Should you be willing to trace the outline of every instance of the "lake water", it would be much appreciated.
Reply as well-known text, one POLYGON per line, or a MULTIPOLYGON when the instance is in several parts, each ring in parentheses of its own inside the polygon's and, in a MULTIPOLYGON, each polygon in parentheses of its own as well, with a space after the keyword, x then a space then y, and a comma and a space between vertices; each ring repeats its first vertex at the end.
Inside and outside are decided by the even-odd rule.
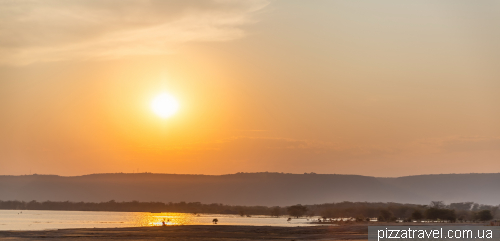
POLYGON ((49 211, 27 210, 0 210, 0 230, 37 230, 56 229, 79 228, 103 228, 126 227, 157 226, 161 226, 163 220, 168 225, 215 225, 211 222, 215 217, 219 220, 218 225, 240 225, 263 226, 313 226, 306 218, 292 219, 289 223, 286 216, 277 218, 266 216, 262 216, 242 217, 238 215, 198 214, 180 213, 158 213, 136 212, 103 212, 81 211, 49 211))

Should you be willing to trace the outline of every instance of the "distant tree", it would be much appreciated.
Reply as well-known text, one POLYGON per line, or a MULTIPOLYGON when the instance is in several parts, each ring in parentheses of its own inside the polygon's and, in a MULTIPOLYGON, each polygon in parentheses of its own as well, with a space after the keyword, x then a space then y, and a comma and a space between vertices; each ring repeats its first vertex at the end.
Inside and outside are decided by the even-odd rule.
POLYGON ((39 209, 40 205, 40 203, 36 202, 38 201, 33 200, 27 203, 26 204, 26 209, 29 209, 34 210, 39 209))
POLYGON ((444 209, 444 212, 442 217, 441 218, 441 219, 446 220, 451 222, 455 222, 457 218, 456 215, 455 210, 448 209, 444 209))
POLYGON ((271 211, 271 216, 278 217, 281 215, 281 208, 278 206, 276 206, 272 208, 271 211))
POLYGON ((356 219, 357 222, 361 222, 365 221, 366 218, 361 214, 357 216, 356 219))
POLYGON ((426 218, 432 220, 447 220, 451 222, 454 222, 456 219, 456 215, 455 210, 448 209, 430 208, 426 210, 425 215, 426 218))
POLYGON ((490 209, 490 210, 493 217, 494 219, 498 211, 499 207, 500 206, 495 206, 490 209))
POLYGON ((488 221, 493 219, 493 215, 492 215, 490 210, 482 210, 477 213, 477 219, 481 221, 488 221))
POLYGON ((389 222, 390 221, 393 219, 393 213, 388 210, 381 210, 380 213, 381 218, 382 216, 383 221, 389 222))
POLYGON ((212 223, 213 222, 215 224, 217 224, 219 220, 217 218, 213 219, 212 223))
POLYGON ((245 213, 244 209, 239 209, 239 215, 243 217, 244 215, 245 217, 245 213))
POLYGON ((416 210, 411 214, 411 218, 414 220, 415 220, 419 221, 423 219, 423 215, 422 212, 418 211, 420 210, 416 210))
POLYGON ((428 219, 433 220, 437 220, 439 217, 439 209, 435 208, 427 208, 429 209, 425 210, 425 217, 428 219))
POLYGON ((331 209, 326 209, 321 212, 321 216, 323 219, 330 218, 334 218, 334 214, 335 214, 333 209, 329 208, 331 209))
POLYGON ((296 204, 298 205, 294 205, 287 208, 288 214, 291 216, 298 218, 304 215, 307 211, 307 207, 300 205, 302 204, 296 204))

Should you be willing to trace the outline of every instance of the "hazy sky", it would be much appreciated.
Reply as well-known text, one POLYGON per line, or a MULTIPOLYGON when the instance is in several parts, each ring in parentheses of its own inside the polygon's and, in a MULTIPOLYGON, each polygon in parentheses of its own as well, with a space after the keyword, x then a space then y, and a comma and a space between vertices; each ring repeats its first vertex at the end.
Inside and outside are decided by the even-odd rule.
POLYGON ((500 1, 358 1, 354 0, 336 1, 154 1, 115 0, 35 1, 0 1, 0 175, 15 175, 32 173, 70 175, 109 172, 134 172, 218 174, 265 171, 301 173, 306 172, 394 176, 439 173, 500 172, 500 1), (166 92, 178 100, 180 109, 173 117, 163 119, 153 113, 150 106, 153 98, 166 92))

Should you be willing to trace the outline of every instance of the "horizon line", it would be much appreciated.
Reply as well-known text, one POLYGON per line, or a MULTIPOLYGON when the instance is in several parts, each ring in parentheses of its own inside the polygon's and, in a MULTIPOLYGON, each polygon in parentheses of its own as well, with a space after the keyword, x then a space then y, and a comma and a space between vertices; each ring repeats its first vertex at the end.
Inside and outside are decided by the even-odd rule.
POLYGON ((296 175, 330 175, 353 176, 357 176, 379 178, 399 178, 406 177, 423 176, 446 175, 459 175, 482 174, 500 174, 500 172, 492 173, 450 173, 428 174, 422 174, 402 176, 390 177, 373 176, 357 174, 349 174, 327 173, 318 173, 312 172, 296 173, 274 172, 269 172, 241 172, 221 174, 207 174, 185 173, 164 173, 142 172, 125 172, 103 173, 94 173, 78 175, 73 175, 47 174, 41 174, 37 173, 14 175, 4 174, 0 174, 0 177, 5 176, 48 176, 71 177, 78 177, 94 175, 124 174, 142 174, 165 175, 177 175, 210 176, 221 176, 243 174, 273 174, 296 175))

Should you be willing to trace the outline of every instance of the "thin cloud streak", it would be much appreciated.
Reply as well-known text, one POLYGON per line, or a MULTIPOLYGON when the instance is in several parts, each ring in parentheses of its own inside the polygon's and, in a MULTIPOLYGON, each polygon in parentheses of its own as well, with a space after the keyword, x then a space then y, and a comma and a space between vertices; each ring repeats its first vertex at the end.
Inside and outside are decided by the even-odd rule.
POLYGON ((241 38, 247 33, 240 26, 254 22, 252 15, 268 5, 268 1, 263 0, 247 1, 223 1, 217 0, 200 2, 195 4, 185 1, 137 1, 133 0, 117 1, 112 0, 94 1, 63 1, 54 0, 41 2, 25 1, 5 1, 0 4, 0 64, 28 64, 34 62, 99 59, 111 59, 135 55, 162 55, 174 52, 177 45, 188 42, 203 41, 228 41, 241 38))

